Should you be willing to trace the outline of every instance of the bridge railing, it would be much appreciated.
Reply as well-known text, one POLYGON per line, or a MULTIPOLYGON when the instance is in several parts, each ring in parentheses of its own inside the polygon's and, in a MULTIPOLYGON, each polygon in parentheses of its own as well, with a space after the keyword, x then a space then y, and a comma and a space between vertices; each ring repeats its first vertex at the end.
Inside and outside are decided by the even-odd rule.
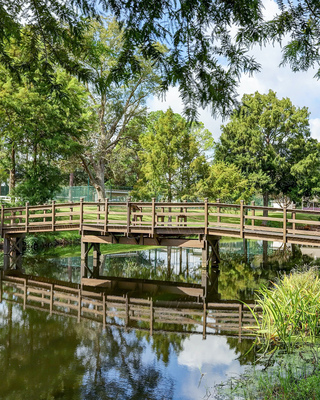
POLYGON ((299 210, 293 207, 289 209, 257 206, 253 203, 246 206, 242 200, 239 204, 231 204, 207 201, 190 203, 184 202, 155 202, 154 198, 151 202, 134 202, 129 199, 125 202, 113 202, 108 200, 101 202, 55 203, 44 205, 31 206, 27 203, 24 207, 1 208, 0 234, 6 231, 17 232, 68 230, 78 230, 85 225, 93 227, 97 226, 103 232, 113 231, 126 233, 135 232, 154 234, 156 229, 167 229, 179 231, 183 228, 189 228, 194 230, 201 229, 207 234, 211 232, 227 230, 240 237, 244 237, 244 233, 264 232, 273 234, 286 241, 288 235, 297 235, 320 236, 320 211, 314 210, 299 210), (267 210, 268 216, 264 215, 267 210))

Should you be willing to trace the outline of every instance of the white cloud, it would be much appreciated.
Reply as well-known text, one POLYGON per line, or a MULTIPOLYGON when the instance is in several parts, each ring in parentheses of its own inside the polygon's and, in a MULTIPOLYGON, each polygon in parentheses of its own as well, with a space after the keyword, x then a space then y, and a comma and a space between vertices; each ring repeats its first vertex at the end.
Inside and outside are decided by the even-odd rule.
POLYGON ((310 119, 310 125, 311 133, 312 137, 318 139, 316 140, 320 141, 320 118, 310 119))
MULTIPOLYGON (((296 73, 292 72, 289 66, 279 67, 281 60, 281 49, 279 45, 272 46, 271 44, 262 48, 255 46, 250 52, 262 66, 261 72, 253 76, 243 75, 240 81, 238 91, 240 99, 243 94, 258 91, 261 93, 266 93, 271 89, 276 92, 279 98, 289 97, 294 105, 301 107, 305 106, 309 108, 310 114, 310 122, 313 137, 320 139, 320 99, 319 95, 320 91, 320 82, 314 78, 315 72, 314 70, 296 73)), ((175 113, 183 113, 183 104, 179 95, 178 88, 170 88, 167 94, 164 102, 154 98, 149 100, 148 105, 151 111, 160 109, 165 110, 170 106, 175 113)), ((210 110, 198 110, 200 114, 200 119, 212 133, 216 140, 220 135, 220 126, 222 122, 221 118, 214 119, 211 115, 210 110)), ((277 4, 272 0, 264 0, 264 16, 268 19, 273 17, 278 11, 277 4)))
POLYGON ((178 360, 178 365, 184 365, 192 369, 201 369, 203 365, 210 364, 211 366, 222 365, 228 366, 235 360, 236 356, 235 352, 231 350, 226 338, 222 336, 210 336, 204 341, 200 335, 191 335, 184 343, 183 350, 179 353, 178 360))

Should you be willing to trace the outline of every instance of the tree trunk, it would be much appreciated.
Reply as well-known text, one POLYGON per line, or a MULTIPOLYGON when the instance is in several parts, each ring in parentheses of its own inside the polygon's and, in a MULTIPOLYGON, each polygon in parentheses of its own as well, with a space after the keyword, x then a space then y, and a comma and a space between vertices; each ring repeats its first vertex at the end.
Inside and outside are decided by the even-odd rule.
POLYGON ((106 197, 105 186, 104 178, 105 170, 105 165, 103 161, 100 161, 98 165, 96 165, 95 172, 95 180, 93 184, 97 192, 98 198, 98 200, 100 200, 104 202, 106 197))
POLYGON ((15 177, 16 173, 15 154, 15 150, 14 146, 12 146, 11 155, 11 168, 9 172, 9 194, 12 195, 12 191, 15 187, 15 177))
MULTIPOLYGON (((269 193, 267 192, 266 191, 263 195, 263 205, 264 207, 268 207, 269 199, 269 193)), ((263 217, 268 217, 268 210, 263 210, 263 217)), ((265 219, 262 224, 264 226, 268 225, 267 224, 267 222, 265 219)))
POLYGON ((69 201, 72 201, 73 197, 72 195, 72 191, 71 187, 72 189, 74 182, 74 174, 72 171, 69 176, 69 201))

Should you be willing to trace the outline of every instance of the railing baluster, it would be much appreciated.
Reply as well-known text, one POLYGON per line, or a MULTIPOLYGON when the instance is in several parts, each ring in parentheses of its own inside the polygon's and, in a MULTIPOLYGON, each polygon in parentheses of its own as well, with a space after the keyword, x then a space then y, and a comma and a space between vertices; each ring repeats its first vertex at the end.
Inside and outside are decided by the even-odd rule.
MULTIPOLYGON (((252 219, 251 224, 254 230, 255 223, 255 219, 252 219)), ((255 208, 254 210, 253 208, 251 212, 252 216, 255 216, 255 208)), ((255 206, 255 201, 252 201, 251 204, 251 206, 255 206)))
MULTIPOLYGON (((296 213, 295 211, 292 211, 292 220, 294 220, 292 223, 292 233, 295 234, 296 225, 295 218, 296 220, 296 213)), ((297 205, 293 204, 292 207, 293 210, 295 210, 296 206, 297 205)))
POLYGON ((243 238, 244 236, 244 201, 242 200, 240 200, 240 237, 243 238))
MULTIPOLYGON (((217 222, 220 223, 221 223, 221 218, 219 214, 217 217, 217 222)), ((217 213, 220 214, 220 210, 221 210, 219 206, 217 208, 217 213)), ((218 199, 217 198, 216 203, 220 203, 220 199, 218 199)))
POLYGON ((55 204, 55 200, 52 200, 52 231, 55 231, 55 213, 56 209, 55 204))
POLYGON ((209 234, 208 233, 208 198, 205 198, 204 201, 204 214, 205 230, 205 235, 209 234))
POLYGON ((25 209, 25 230, 26 234, 28 232, 29 218, 29 202, 26 202, 25 209))
POLYGON ((152 226, 151 230, 152 234, 152 238, 154 236, 155 226, 156 217, 155 206, 155 199, 153 196, 152 201, 152 226))
POLYGON ((127 199, 127 234, 128 236, 130 232, 130 228, 131 212, 131 199, 130 195, 127 199))
POLYGON ((0 233, 1 238, 3 235, 4 219, 4 206, 2 203, 1 208, 1 218, 0 233))
POLYGON ((80 230, 82 230, 83 220, 83 198, 80 198, 80 227, 79 225, 80 230))
POLYGON ((283 208, 283 243, 286 243, 287 241, 287 210, 285 205, 283 208))
POLYGON ((108 197, 105 201, 105 208, 104 225, 104 233, 106 234, 108 231, 108 207, 109 209, 108 201, 108 197))

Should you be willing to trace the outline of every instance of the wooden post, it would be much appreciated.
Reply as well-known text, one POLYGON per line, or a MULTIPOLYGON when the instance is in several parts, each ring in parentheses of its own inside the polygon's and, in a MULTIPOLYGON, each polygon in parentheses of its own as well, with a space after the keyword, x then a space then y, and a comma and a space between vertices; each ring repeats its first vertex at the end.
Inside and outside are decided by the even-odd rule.
POLYGON ((153 330, 154 316, 153 299, 151 297, 150 304, 150 334, 152 337, 153 333, 153 330))
MULTIPOLYGON (((217 222, 220 223, 221 223, 221 218, 219 214, 217 217, 217 222)), ((220 210, 221 210, 219 206, 217 208, 217 213, 220 214, 220 210)), ((216 203, 220 203, 220 199, 218 199, 217 198, 216 203)))
POLYGON ((79 288, 78 291, 78 323, 80 323, 81 319, 81 288, 79 288))
POLYGON ((206 339, 206 333, 207 317, 207 311, 206 302, 204 298, 203 303, 203 339, 206 339))
POLYGON ((241 342, 242 327, 243 311, 243 304, 239 304, 239 342, 241 342))
POLYGON ((70 210, 69 221, 72 221, 73 219, 73 214, 72 216, 73 211, 73 207, 71 206, 70 205, 70 210))
POLYGON ((24 311, 26 309, 27 299, 27 278, 25 278, 24 281, 24 292, 23 303, 23 307, 24 311))
MULTIPOLYGON (((254 230, 255 223, 255 220, 253 219, 252 218, 251 224, 254 230)), ((251 213, 253 217, 254 215, 255 217, 255 209, 252 209, 251 213)), ((255 206, 255 201, 252 201, 251 204, 251 206, 255 206)))
POLYGON ((209 234, 208 233, 208 198, 205 198, 204 201, 204 214, 205 230, 205 235, 209 234))
MULTIPOLYGON (((188 211, 187 207, 184 207, 184 212, 185 216, 184 219, 185 223, 184 226, 187 226, 187 209, 188 211)), ((187 200, 184 200, 184 203, 187 203, 187 200)))
POLYGON ((243 208, 244 204, 244 201, 242 200, 240 200, 240 237, 243 238, 244 236, 244 206, 243 208))
POLYGON ((10 241, 10 237, 6 237, 5 235, 3 245, 3 250, 4 256, 3 265, 4 271, 9 270, 11 262, 10 261, 10 248, 11 250, 10 241))
POLYGON ((103 305, 102 303, 103 319, 103 329, 105 329, 106 325, 106 295, 107 294, 103 293, 102 297, 103 305))
POLYGON ((0 237, 4 236, 3 235, 4 219, 4 206, 2 203, 1 208, 1 215, 0 230, 0 237))
POLYGON ((52 231, 55 231, 55 200, 52 200, 52 231))
POLYGON ((127 236, 129 235, 130 231, 131 212, 131 198, 130 195, 127 199, 127 236))
POLYGON ((155 204, 155 199, 153 196, 152 201, 152 230, 151 228, 152 233, 152 237, 154 237, 155 223, 156 219, 155 204))
POLYGON ((4 221, 4 206, 5 205, 1 204, 1 220, 0 225, 1 223, 0 228, 0 237, 3 237, 3 233, 4 221))
POLYGON ((28 232, 29 216, 29 202, 26 202, 25 209, 25 232, 28 232))
POLYGON ((80 231, 82 231, 83 219, 83 198, 80 198, 80 223, 79 221, 80 225, 80 231))
POLYGON ((294 203, 292 206, 292 209, 295 211, 292 211, 292 220, 294 220, 292 223, 292 233, 295 234, 296 225, 295 218, 296 220, 296 214, 295 210, 296 206, 294 203))
POLYGON ((130 321, 129 318, 129 298, 128 294, 126 294, 125 301, 125 315, 126 313, 125 324, 127 326, 129 326, 130 321))
POLYGON ((108 207, 109 209, 108 200, 109 200, 108 197, 105 201, 105 208, 104 225, 104 233, 106 234, 108 231, 108 207))
POLYGON ((97 218, 98 224, 100 219, 101 203, 101 199, 98 199, 97 212, 97 218))
POLYGON ((0 303, 2 303, 3 291, 3 270, 0 270, 0 303))
POLYGON ((53 310, 54 298, 54 294, 53 289, 54 285, 52 284, 50 284, 50 315, 52 315, 53 310))
POLYGON ((283 208, 283 243, 286 243, 287 241, 287 209, 285 205, 283 208))

